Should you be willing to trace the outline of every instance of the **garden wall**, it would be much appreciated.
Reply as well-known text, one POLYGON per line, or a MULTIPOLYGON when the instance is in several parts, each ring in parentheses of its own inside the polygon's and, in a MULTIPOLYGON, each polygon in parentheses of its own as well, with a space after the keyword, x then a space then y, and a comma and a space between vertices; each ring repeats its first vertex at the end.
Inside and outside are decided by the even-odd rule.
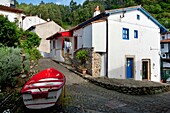
POLYGON ((72 63, 77 70, 80 65, 80 59, 79 61, 76 57, 76 53, 81 50, 86 50, 88 55, 87 58, 88 56, 85 66, 87 69, 87 73, 95 77, 96 77, 100 76, 101 66, 101 55, 98 53, 94 52, 94 49, 92 48, 82 48, 78 49, 78 50, 74 52, 73 56, 72 63))

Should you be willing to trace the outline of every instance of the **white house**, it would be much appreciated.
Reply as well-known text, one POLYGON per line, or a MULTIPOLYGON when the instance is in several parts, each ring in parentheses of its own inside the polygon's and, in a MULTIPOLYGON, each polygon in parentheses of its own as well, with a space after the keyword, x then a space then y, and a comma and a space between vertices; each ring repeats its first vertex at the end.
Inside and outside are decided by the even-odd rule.
MULTIPOLYGON (((143 7, 139 6, 130 7, 106 11, 82 23, 67 31, 68 38, 72 43, 72 47, 70 51, 73 52, 77 49, 84 47, 94 47, 94 51, 100 54, 102 59, 101 68, 101 76, 106 76, 110 78, 126 79, 131 78, 138 80, 149 80, 153 81, 160 82, 160 34, 167 32, 167 29, 163 26, 146 11, 143 7)), ((56 41, 65 39, 64 33, 60 32, 61 35, 56 38, 56 41)), ((52 38, 53 41, 55 38, 52 38)))
POLYGON ((15 7, 15 0, 1 0, 0 3, 0 5, 11 7, 15 7))
POLYGON ((164 58, 170 58, 170 32, 169 32, 165 34, 162 34, 161 39, 161 57, 164 58))
POLYGON ((50 41, 45 39, 52 36, 57 32, 64 31, 64 29, 53 21, 48 21, 50 22, 46 22, 38 24, 31 26, 28 30, 35 32, 41 39, 40 45, 39 45, 38 49, 43 57, 50 57, 50 50, 51 52, 50 47, 50 41))
POLYGON ((72 46, 70 43, 72 39, 71 36, 72 36, 72 32, 68 31, 59 31, 61 32, 56 32, 55 34, 48 37, 47 40, 50 40, 50 49, 51 47, 50 56, 51 58, 55 58, 56 60, 64 62, 65 60, 64 58, 66 53, 70 53, 71 54, 73 53, 72 46), (67 50, 69 49, 70 51, 67 50))
POLYGON ((42 19, 37 16, 24 16, 23 19, 23 25, 22 26, 23 30, 27 30, 32 26, 43 23, 48 22, 42 19))
POLYGON ((163 70, 168 71, 169 71, 170 67, 170 32, 166 32, 168 33, 162 34, 161 39, 161 54, 162 62, 163 70))
POLYGON ((18 9, 6 6, 0 5, 0 15, 3 15, 7 17, 10 22, 16 22, 17 21, 18 22, 18 26, 21 27, 22 27, 22 16, 24 16, 23 11, 18 9))

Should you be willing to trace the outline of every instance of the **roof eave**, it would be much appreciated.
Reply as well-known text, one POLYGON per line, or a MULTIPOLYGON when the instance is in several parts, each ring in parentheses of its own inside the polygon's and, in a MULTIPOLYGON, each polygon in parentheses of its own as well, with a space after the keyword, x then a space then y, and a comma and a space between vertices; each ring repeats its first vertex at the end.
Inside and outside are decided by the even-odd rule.
POLYGON ((160 28, 160 32, 161 34, 164 33, 168 32, 168 30, 154 18, 143 8, 141 7, 137 9, 139 10, 143 13, 150 19, 160 28))
POLYGON ((94 21, 98 20, 105 17, 108 17, 110 14, 106 12, 105 12, 103 13, 102 13, 84 22, 78 25, 72 29, 70 30, 76 30, 81 28, 89 24, 94 21))
POLYGON ((132 7, 118 9, 107 11, 110 15, 112 14, 119 13, 125 11, 125 12, 128 11, 138 10, 142 12, 144 14, 156 24, 160 29, 160 31, 161 35, 162 33, 166 33, 169 31, 167 29, 154 18, 148 13, 150 12, 148 12, 140 5, 132 7))

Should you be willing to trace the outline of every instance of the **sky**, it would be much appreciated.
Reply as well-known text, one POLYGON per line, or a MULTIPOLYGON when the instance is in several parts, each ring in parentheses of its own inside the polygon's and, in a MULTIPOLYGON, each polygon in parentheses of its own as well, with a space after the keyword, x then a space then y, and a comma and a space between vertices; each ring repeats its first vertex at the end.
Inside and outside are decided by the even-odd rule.
MULTIPOLYGON (((35 5, 39 4, 41 1, 46 2, 44 3, 52 2, 57 4, 68 5, 69 5, 71 0, 17 0, 19 4, 20 3, 27 3, 27 4, 31 3, 35 5)), ((78 3, 76 4, 81 4, 86 0, 75 0, 74 1, 78 3)))

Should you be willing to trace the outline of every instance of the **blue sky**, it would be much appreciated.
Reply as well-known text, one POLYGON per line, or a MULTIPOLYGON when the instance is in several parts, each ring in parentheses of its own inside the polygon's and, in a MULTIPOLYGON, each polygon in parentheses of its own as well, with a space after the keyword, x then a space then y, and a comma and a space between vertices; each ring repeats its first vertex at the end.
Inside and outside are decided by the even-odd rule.
MULTIPOLYGON (((58 4, 60 4, 69 5, 69 4, 71 0, 17 0, 20 4, 22 2, 23 3, 27 3, 27 4, 31 3, 34 4, 38 4, 42 1, 46 2, 44 3, 52 2, 58 4)), ((78 3, 76 4, 81 4, 86 0, 75 0, 74 1, 78 3)))

